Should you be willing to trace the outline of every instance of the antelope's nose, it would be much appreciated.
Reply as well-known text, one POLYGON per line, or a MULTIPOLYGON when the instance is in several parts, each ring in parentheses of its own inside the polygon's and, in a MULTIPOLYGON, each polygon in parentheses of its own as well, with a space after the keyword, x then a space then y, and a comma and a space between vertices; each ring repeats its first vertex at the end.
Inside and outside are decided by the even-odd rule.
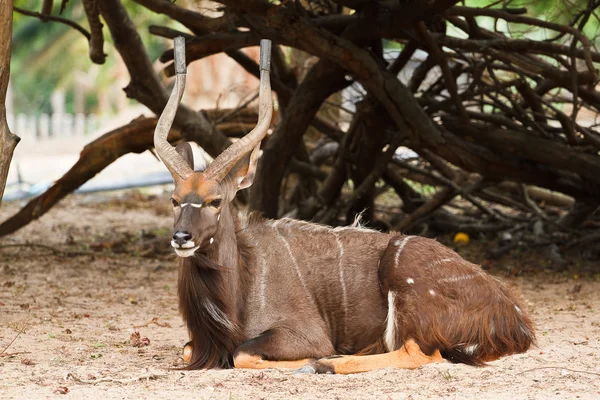
POLYGON ((192 239, 192 234, 186 231, 178 231, 173 234, 173 240, 176 244, 180 246, 189 241, 192 239))

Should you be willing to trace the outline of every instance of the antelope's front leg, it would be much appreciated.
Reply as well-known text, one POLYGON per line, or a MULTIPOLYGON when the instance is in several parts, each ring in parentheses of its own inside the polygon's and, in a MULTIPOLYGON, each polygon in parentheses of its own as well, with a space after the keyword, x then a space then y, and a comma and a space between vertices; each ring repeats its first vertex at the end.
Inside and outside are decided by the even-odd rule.
POLYGON ((322 357, 333 354, 334 350, 330 340, 323 334, 307 333, 299 334, 287 329, 270 329, 257 337, 246 342, 239 347, 234 354, 234 367, 239 368, 259 369, 276 368, 297 369, 322 357))
POLYGON ((402 347, 397 350, 388 353, 364 356, 338 356, 316 360, 297 371, 301 373, 324 373, 347 374, 359 373, 384 368, 392 367, 406 369, 414 369, 430 363, 445 362, 437 350, 430 356, 424 354, 417 343, 412 340, 408 340, 402 347))
POLYGON ((193 352, 193 346, 191 340, 184 345, 183 352, 183 359, 184 363, 189 364, 191 361, 192 356, 193 352))

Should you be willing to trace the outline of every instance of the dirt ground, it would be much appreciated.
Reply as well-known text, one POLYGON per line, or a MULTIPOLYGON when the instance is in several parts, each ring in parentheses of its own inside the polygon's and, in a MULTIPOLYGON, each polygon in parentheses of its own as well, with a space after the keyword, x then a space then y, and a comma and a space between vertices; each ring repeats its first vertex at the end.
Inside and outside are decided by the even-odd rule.
MULTIPOLYGON (((431 365, 412 371, 386 369, 358 375, 299 375, 283 370, 220 370, 184 372, 170 369, 182 365, 181 350, 188 337, 177 310, 176 287, 177 266, 168 246, 171 219, 167 198, 128 194, 125 198, 69 197, 45 216, 10 237, 0 240, 0 354, 0 399, 64 398, 81 399, 135 398, 146 399, 314 399, 426 399, 443 398, 512 399, 600 399, 600 274, 584 273, 586 265, 574 263, 566 273, 531 267, 537 257, 511 258, 494 262, 493 272, 512 271, 505 279, 521 293, 538 329, 538 346, 523 354, 504 358, 481 368, 446 363, 431 365)), ((0 221, 17 211, 18 204, 7 204, 0 211, 0 221)), ((472 251, 471 261, 483 263, 483 257, 472 251)))

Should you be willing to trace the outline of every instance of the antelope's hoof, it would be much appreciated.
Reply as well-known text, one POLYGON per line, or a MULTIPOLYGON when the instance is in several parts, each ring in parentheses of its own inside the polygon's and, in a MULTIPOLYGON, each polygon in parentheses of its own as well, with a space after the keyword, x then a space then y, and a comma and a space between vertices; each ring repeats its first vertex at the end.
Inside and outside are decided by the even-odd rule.
MULTIPOLYGON (((308 364, 295 371, 295 374, 335 374, 335 369, 325 361, 316 360, 308 364)), ((335 356, 331 358, 336 358, 335 356)))
POLYGON ((293 373, 295 374, 316 374, 316 369, 312 364, 308 364, 298 369, 293 373))
POLYGON ((190 342, 189 342, 185 344, 183 350, 183 361, 188 364, 191 362, 192 356, 193 348, 190 342))

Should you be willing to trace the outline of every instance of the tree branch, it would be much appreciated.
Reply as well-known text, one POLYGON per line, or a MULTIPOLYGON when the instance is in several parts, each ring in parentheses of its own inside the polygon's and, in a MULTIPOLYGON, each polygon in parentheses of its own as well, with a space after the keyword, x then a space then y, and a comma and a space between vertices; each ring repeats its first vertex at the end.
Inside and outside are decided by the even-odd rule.
POLYGON ((96 4, 96 0, 82 0, 83 2, 85 12, 90 26, 91 36, 89 40, 89 47, 90 59, 97 64, 103 64, 105 61, 106 55, 103 50, 104 39, 102 30, 103 26, 100 20, 96 4))
POLYGON ((43 14, 36 12, 26 10, 18 7, 14 7, 14 11, 24 15, 29 16, 35 17, 43 21, 52 21, 61 23, 69 26, 75 29, 85 36, 88 41, 92 40, 91 39, 91 34, 84 28, 78 24, 70 20, 65 18, 48 15, 43 14))
POLYGON ((12 37, 12 1, 7 1, 0 3, 0 21, 4 21, 0 24, 0 206, 1 204, 10 165, 14 150, 20 139, 19 137, 11 133, 8 126, 6 116, 6 98, 10 74, 11 45, 12 37))

